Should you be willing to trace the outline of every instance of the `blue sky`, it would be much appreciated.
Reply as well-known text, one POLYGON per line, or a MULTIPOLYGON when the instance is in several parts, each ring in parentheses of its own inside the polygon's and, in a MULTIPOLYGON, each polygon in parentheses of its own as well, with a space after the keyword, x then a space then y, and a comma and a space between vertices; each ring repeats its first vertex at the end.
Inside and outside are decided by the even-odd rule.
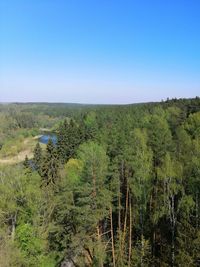
POLYGON ((194 97, 200 94, 200 0, 171 0, 165 1, 155 0, 38 0, 0 0, 0 102, 23 101, 66 102, 93 103, 128 103, 154 101, 174 97, 194 97))

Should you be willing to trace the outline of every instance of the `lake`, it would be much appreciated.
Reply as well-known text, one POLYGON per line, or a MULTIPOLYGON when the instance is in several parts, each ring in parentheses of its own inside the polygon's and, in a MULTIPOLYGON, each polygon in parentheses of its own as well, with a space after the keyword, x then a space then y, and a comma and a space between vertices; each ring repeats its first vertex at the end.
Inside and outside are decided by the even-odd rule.
POLYGON ((45 134, 43 135, 38 139, 40 143, 47 144, 50 139, 52 140, 53 144, 56 144, 57 142, 57 136, 54 134, 45 134))

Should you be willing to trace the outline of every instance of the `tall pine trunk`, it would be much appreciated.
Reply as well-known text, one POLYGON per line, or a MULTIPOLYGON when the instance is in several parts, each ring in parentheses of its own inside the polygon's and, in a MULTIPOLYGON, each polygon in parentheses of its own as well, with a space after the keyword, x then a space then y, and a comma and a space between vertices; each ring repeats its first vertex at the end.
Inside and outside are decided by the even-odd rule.
POLYGON ((124 219, 123 232, 122 241, 121 250, 123 254, 124 257, 125 251, 125 241, 126 237, 127 223, 128 214, 129 196, 129 188, 127 183, 126 195, 126 199, 125 203, 126 201, 125 208, 125 214, 124 219))
POLYGON ((111 229, 111 236, 112 250, 112 255, 113 267, 115 267, 116 266, 115 253, 114 239, 113 226, 112 210, 112 205, 110 208, 110 215, 111 229))
POLYGON ((128 267, 132 266, 131 265, 131 261, 132 245, 132 207, 131 200, 131 196, 129 193, 129 246, 128 261, 128 267))

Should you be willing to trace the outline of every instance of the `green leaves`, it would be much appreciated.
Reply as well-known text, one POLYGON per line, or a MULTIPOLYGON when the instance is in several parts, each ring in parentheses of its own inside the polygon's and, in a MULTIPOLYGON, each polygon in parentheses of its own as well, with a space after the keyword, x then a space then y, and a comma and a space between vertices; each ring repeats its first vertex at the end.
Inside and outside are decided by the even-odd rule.
POLYGON ((192 136, 193 138, 198 137, 200 137, 200 112, 197 112, 193 114, 190 114, 188 119, 187 120, 185 124, 185 127, 192 136))
POLYGON ((156 166, 157 165, 161 162, 167 151, 170 151, 172 143, 172 138, 168 123, 167 123, 166 119, 162 117, 157 115, 153 115, 150 121, 149 126, 149 143, 154 153, 154 158, 156 166))
POLYGON ((27 223, 26 224, 22 224, 19 226, 18 226, 16 234, 16 238, 19 243, 19 245, 21 249, 27 257, 34 257, 41 253, 42 248, 41 243, 41 241, 38 236, 37 238, 35 235, 33 226, 27 223))
MULTIPOLYGON (((47 267, 59 266, 63 260, 70 263, 74 261, 77 266, 112 266, 116 267, 133 266, 198 266, 200 249, 200 157, 199 120, 199 99, 191 100, 182 99, 158 103, 135 105, 104 107, 80 107, 79 111, 65 110, 65 105, 62 108, 43 106, 40 119, 45 118, 43 125, 57 123, 53 126, 58 135, 58 142, 57 147, 50 141, 43 152, 39 144, 35 147, 33 160, 35 165, 35 170, 31 168, 24 170, 22 164, 10 167, 0 167, 0 266, 11 267, 19 266, 36 267, 47 267), (58 126, 58 123, 67 113, 69 117, 58 126), (54 117, 56 113, 63 117, 54 117)), ((6 125, 0 130, 0 136, 14 127, 12 118, 6 123, 6 118, 0 114, 0 124, 2 120, 6 125)), ((36 112, 37 105, 32 109, 36 112)), ((28 158, 25 165, 29 166, 28 158)), ((15 143, 12 139, 10 144, 15 143)))

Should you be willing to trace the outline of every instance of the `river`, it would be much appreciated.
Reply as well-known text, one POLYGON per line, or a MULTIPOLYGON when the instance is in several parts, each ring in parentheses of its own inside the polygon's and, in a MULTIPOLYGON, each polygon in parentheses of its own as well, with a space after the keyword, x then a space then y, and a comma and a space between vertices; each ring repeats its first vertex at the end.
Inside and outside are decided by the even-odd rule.
POLYGON ((57 136, 54 134, 46 134, 42 135, 39 139, 39 142, 45 144, 47 144, 50 139, 51 139, 54 145, 57 143, 57 136))

